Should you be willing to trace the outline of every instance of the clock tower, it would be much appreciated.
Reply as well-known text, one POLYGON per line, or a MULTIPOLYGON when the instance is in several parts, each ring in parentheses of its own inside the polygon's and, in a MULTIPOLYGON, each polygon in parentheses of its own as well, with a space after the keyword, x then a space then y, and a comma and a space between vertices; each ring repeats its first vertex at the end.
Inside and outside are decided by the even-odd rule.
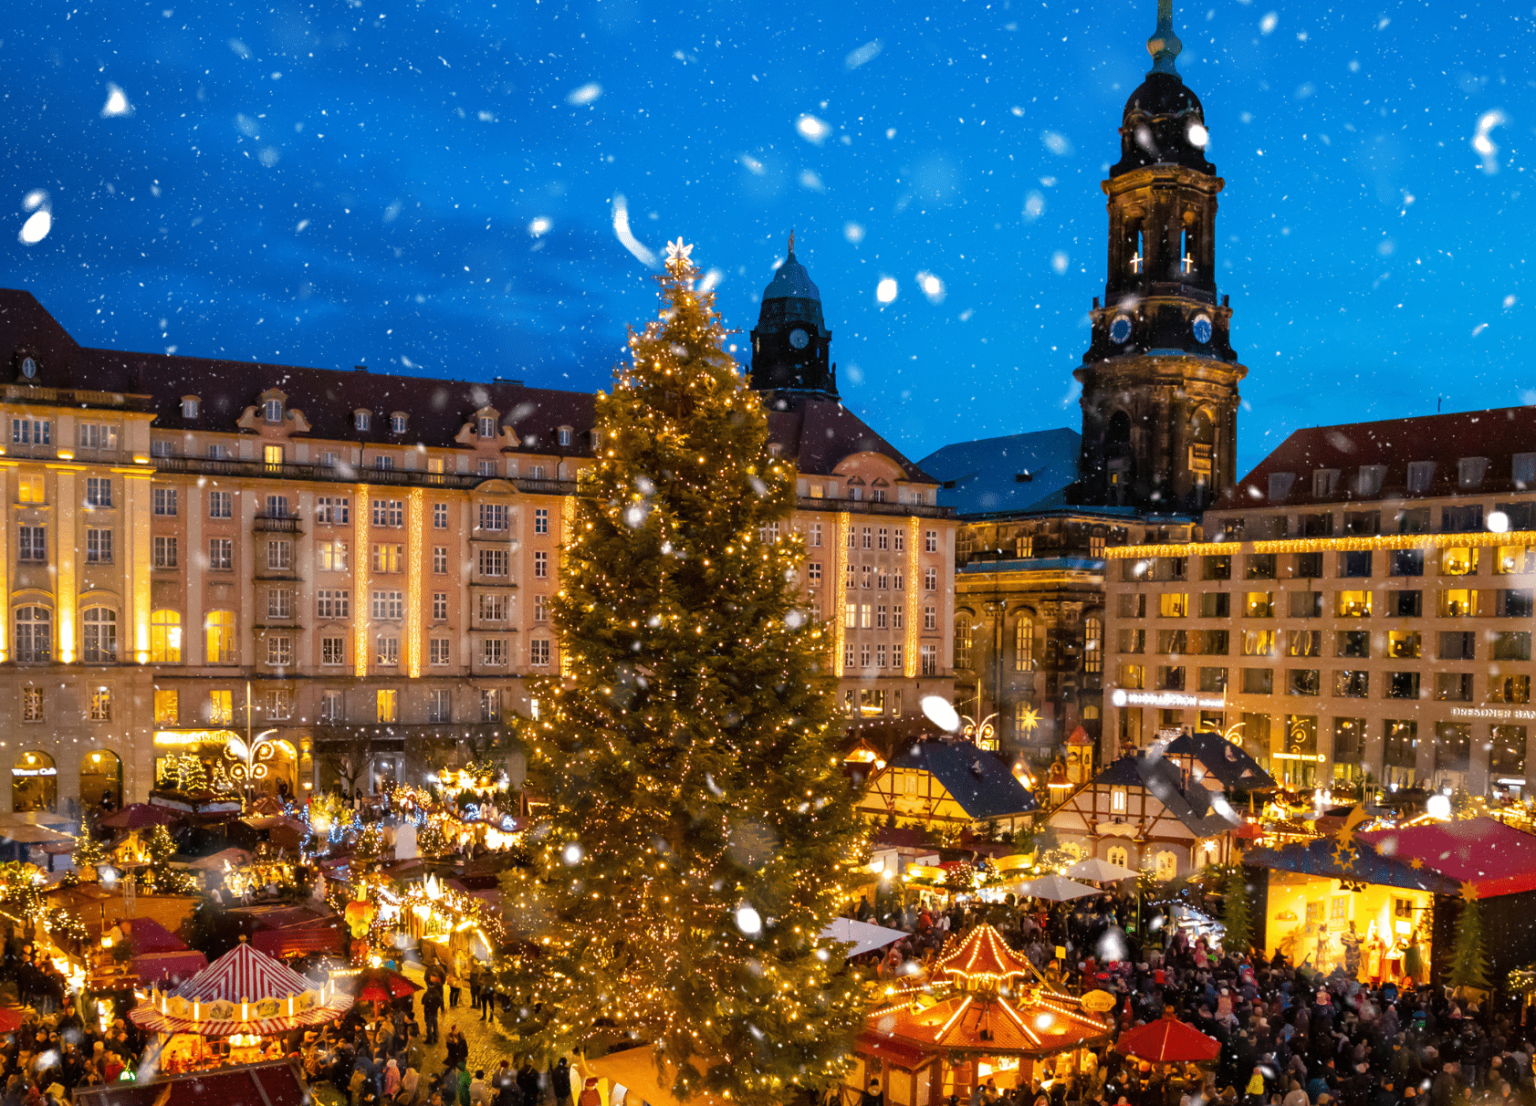
POLYGON ((764 391, 797 392, 836 400, 836 365, 829 362, 829 346, 832 335, 824 324, 820 293, 794 252, 794 234, 790 233, 788 255, 763 293, 758 326, 751 331, 751 387, 764 391))
POLYGON ((1208 139, 1201 102, 1182 81, 1174 63, 1183 46, 1172 30, 1172 0, 1159 0, 1157 28, 1148 43, 1154 66, 1125 104, 1121 127, 1122 155, 1104 183, 1109 218, 1108 273, 1103 304, 1093 299, 1091 344, 1074 376, 1082 383, 1082 435, 1078 498, 1087 505, 1130 506, 1154 513, 1200 512, 1234 482, 1238 384, 1247 374, 1229 343, 1230 308, 1215 284, 1217 196, 1225 184, 1204 154, 1208 139))

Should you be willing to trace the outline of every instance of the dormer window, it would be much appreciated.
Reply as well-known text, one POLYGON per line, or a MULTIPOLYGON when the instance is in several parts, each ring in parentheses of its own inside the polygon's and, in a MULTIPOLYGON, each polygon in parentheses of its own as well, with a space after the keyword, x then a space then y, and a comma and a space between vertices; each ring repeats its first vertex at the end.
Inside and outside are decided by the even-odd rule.
POLYGON ((483 439, 490 439, 496 437, 497 429, 497 419, 493 416, 481 416, 478 420, 478 436, 483 439))
POLYGON ((267 423, 280 423, 283 418, 283 401, 279 399, 269 399, 263 402, 263 417, 267 423))
POLYGON ((590 433, 592 445, 594 452, 600 450, 602 446, 602 433, 598 428, 593 428, 590 433))
POLYGON ((1339 470, 1331 469, 1319 469, 1314 471, 1313 484, 1313 496, 1318 497, 1326 497, 1331 496, 1336 492, 1339 474, 1339 470))
POLYGON ((182 397, 181 406, 182 417, 186 419, 195 419, 199 417, 200 407, 200 398, 193 396, 182 397))
POLYGON ((390 428, 392 433, 397 434, 402 434, 406 432, 408 416, 405 413, 397 412, 390 416, 390 428))
POLYGON ((569 447, 572 442, 572 428, 568 426, 558 427, 557 434, 558 445, 562 447, 569 447))
POLYGON ((1368 465, 1360 467, 1357 475, 1356 494, 1360 496, 1373 496, 1380 493, 1384 480, 1386 469, 1385 465, 1368 465))
POLYGON ((1487 457, 1465 457, 1458 460, 1458 484, 1461 489, 1474 489, 1481 486, 1485 476, 1487 465, 1487 457))
POLYGON ((1411 493, 1425 493, 1429 491, 1433 480, 1435 468, 1435 461, 1417 461, 1409 463, 1407 477, 1407 490, 1411 493))
POLYGON ((30 355, 26 355, 21 359, 20 370, 23 378, 29 380, 35 379, 38 371, 38 364, 35 358, 30 355))
POLYGON ((1289 495, 1295 480, 1295 474, 1288 472, 1270 473, 1268 481, 1268 498, 1273 501, 1283 500, 1289 495))
POLYGON ((358 410, 354 412, 354 421, 355 429, 360 432, 365 432, 369 430, 371 425, 371 412, 367 410, 358 410))
POLYGON ((1536 483, 1536 453, 1514 453, 1511 464, 1511 476, 1517 487, 1523 490, 1536 483))

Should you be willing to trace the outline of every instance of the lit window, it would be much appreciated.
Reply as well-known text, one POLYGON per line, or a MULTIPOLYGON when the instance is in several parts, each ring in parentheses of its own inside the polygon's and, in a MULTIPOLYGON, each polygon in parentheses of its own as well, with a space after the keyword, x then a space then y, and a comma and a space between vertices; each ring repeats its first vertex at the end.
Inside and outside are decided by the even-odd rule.
POLYGON ((381 689, 376 692, 376 721, 380 723, 398 723, 399 691, 391 689, 381 689))
POLYGON ((236 664, 235 614, 230 611, 211 611, 205 618, 206 655, 204 660, 209 664, 236 664))
POLYGON ((178 691, 171 689, 158 689, 154 690, 154 700, 153 704, 155 725, 164 726, 175 726, 179 724, 179 696, 178 691))
POLYGON ((88 714, 91 721, 112 721, 112 699, 111 688, 103 688, 91 689, 89 696, 88 714))
POLYGON ((234 719, 233 692, 229 690, 213 690, 209 694, 208 724, 216 726, 224 726, 231 725, 234 719))
POLYGON ((150 660, 152 664, 181 664, 181 616, 178 611, 161 609, 152 612, 150 631, 150 660))

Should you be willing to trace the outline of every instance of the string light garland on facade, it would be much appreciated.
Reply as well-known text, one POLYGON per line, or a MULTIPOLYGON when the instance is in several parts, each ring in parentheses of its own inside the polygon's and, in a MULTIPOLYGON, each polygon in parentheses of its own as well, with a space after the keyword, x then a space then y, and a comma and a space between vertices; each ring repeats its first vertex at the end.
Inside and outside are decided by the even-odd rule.
POLYGON ((1166 557, 1212 556, 1235 555, 1246 550, 1257 555, 1320 552, 1356 552, 1384 550, 1510 547, 1536 547, 1536 530, 1500 533, 1488 532, 1382 535, 1355 535, 1334 537, 1175 544, 1134 545, 1114 547, 1105 550, 1106 558, 1112 560, 1133 560, 1166 557))

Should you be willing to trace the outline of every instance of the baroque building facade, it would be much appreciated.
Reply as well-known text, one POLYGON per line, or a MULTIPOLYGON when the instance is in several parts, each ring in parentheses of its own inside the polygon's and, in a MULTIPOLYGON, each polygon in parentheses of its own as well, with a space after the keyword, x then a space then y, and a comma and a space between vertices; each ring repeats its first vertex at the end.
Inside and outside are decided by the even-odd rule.
MULTIPOLYGON (((295 794, 330 781, 336 757, 368 757, 370 776, 412 776, 501 739, 511 714, 536 712, 528 680, 560 671, 560 648, 546 616, 584 467, 600 446, 591 395, 501 381, 465 382, 82 348, 26 291, 0 290, 0 346, 10 357, 1 385, 0 592, 0 711, 16 721, 0 743, 14 809, 142 800, 174 761, 190 752, 217 762, 231 737, 267 736, 278 748, 271 775, 295 794)), ((858 719, 897 719, 916 712, 923 693, 950 694, 954 524, 931 479, 838 402, 824 327, 812 351, 827 367, 813 389, 787 378, 766 391, 773 450, 800 463, 798 508, 792 522, 809 547, 800 582, 810 606, 833 626, 839 702, 858 719)), ((766 294, 758 332, 798 351, 791 324, 821 303, 792 253, 766 294)))

